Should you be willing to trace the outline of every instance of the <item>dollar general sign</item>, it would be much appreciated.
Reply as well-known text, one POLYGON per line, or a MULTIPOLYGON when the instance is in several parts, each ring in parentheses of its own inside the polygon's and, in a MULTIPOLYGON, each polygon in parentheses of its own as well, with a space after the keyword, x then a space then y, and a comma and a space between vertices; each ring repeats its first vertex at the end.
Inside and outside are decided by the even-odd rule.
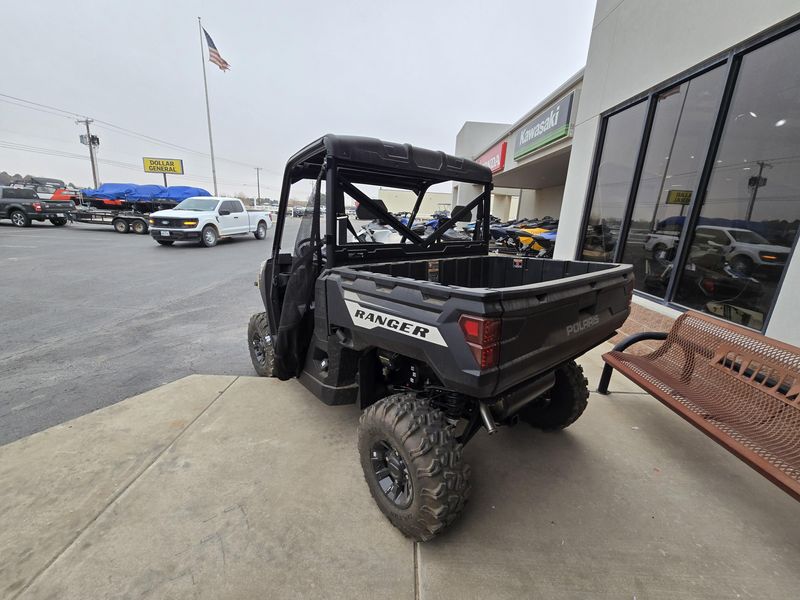
POLYGON ((159 173, 179 175, 184 174, 182 159, 153 158, 143 157, 144 171, 148 173, 159 173))

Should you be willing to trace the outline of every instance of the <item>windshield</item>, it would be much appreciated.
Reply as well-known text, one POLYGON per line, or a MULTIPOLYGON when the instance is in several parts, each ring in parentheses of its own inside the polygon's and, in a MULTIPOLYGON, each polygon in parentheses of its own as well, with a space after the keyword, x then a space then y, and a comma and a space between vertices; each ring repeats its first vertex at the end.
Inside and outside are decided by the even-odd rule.
POLYGON ((180 210, 199 211, 213 211, 216 207, 219 201, 217 199, 194 197, 196 198, 189 198, 179 203, 175 208, 180 210))
POLYGON ((768 245, 770 242, 755 232, 748 230, 737 230, 729 230, 730 235, 738 242, 743 243, 761 245, 768 245))

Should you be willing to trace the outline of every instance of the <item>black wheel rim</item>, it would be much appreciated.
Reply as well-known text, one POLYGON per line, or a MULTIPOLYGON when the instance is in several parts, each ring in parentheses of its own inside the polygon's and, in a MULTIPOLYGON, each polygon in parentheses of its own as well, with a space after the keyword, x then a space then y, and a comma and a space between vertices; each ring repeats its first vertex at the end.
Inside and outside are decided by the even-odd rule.
POLYGON ((267 340, 263 338, 257 333, 252 337, 251 343, 253 350, 254 355, 258 363, 262 366, 266 366, 267 340))
POLYGON ((413 500, 413 488, 409 471, 406 463, 398 451, 387 442, 383 440, 375 443, 371 451, 371 461, 373 473, 380 488, 388 500, 398 508, 407 508, 413 500))

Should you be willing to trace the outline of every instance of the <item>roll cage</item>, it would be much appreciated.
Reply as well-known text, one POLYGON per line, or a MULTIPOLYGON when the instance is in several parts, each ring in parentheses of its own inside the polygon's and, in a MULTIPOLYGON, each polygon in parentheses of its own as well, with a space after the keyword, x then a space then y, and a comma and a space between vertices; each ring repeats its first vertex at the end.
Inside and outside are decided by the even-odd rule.
MULTIPOLYGON (((317 230, 320 239, 310 241, 318 247, 325 268, 361 263, 488 254, 491 174, 488 168, 475 162, 436 151, 364 137, 329 135, 313 142, 290 158, 285 169, 271 259, 278 263, 291 184, 304 180, 325 180, 326 227, 323 235, 317 230), (483 189, 465 206, 455 207, 450 218, 441 223, 433 232, 423 237, 412 230, 425 193, 431 186, 449 181, 471 184, 483 189), (356 238, 356 232, 345 209, 345 196, 349 196, 372 214, 395 229, 402 237, 402 243, 379 244, 360 242, 346 242, 348 231, 356 238), (416 194, 416 201, 406 225, 358 188, 357 184, 393 187, 410 190, 416 194), (468 218, 476 212, 476 224, 470 240, 444 242, 441 237, 458 222, 468 218)), ((319 220, 321 194, 318 193, 311 207, 314 220, 319 220)))

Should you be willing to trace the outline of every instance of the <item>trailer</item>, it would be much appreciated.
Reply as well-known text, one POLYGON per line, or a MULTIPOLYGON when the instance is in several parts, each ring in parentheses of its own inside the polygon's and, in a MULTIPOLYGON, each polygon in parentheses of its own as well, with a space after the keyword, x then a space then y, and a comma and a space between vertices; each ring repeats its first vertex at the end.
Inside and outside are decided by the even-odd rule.
POLYGON ((148 221, 149 213, 143 213, 132 210, 105 210, 81 206, 72 216, 72 221, 82 223, 100 225, 110 225, 119 233, 126 233, 133 232, 139 234, 147 234, 149 230, 148 221))
POLYGON ((99 225, 110 225, 119 233, 128 233, 147 234, 149 230, 149 215, 153 212, 173 208, 186 198, 200 196, 209 196, 209 192, 200 188, 181 186, 164 187, 159 185, 147 185, 107 183, 95 190, 87 189, 81 191, 78 209, 71 219, 75 222, 99 225))

